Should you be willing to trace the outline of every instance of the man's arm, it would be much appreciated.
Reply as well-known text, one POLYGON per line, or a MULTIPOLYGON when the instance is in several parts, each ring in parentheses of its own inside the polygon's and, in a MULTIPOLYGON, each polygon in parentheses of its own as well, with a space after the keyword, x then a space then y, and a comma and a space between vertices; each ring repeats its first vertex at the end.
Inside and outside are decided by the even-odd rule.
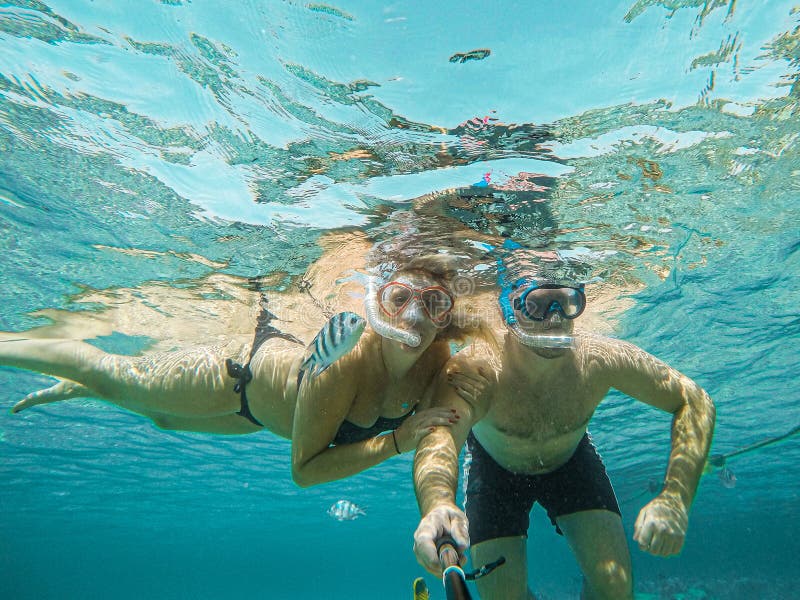
POLYGON ((616 340, 609 340, 610 350, 607 354, 609 385, 634 398, 673 414, 671 451, 663 488, 656 500, 643 510, 637 521, 635 538, 643 548, 655 554, 666 555, 677 553, 682 545, 688 519, 688 512, 694 498, 710 447, 715 423, 715 405, 705 391, 692 380, 634 345, 616 340), (665 535, 658 535, 658 522, 665 521, 672 530, 665 535))
POLYGON ((436 427, 418 444, 414 462, 414 484, 422 519, 415 534, 415 552, 420 563, 431 572, 438 574, 440 570, 435 544, 436 540, 445 535, 452 537, 456 543, 457 550, 462 554, 468 545, 468 537, 465 514, 456 507, 456 494, 459 472, 458 458, 472 425, 482 418, 486 411, 487 401, 493 387, 491 378, 486 377, 481 361, 466 359, 457 355, 445 367, 435 383, 433 406, 453 410, 458 416, 457 423, 449 427, 436 427))

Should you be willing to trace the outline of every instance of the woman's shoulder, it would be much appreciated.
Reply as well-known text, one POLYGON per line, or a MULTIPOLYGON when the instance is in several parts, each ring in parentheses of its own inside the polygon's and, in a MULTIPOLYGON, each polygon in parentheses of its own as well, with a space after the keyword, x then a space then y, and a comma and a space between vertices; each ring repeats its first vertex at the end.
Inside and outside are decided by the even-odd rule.
POLYGON ((381 358, 380 338, 371 331, 365 331, 352 349, 334 362, 331 368, 335 368, 345 376, 355 381, 361 381, 368 377, 372 377, 384 367, 381 358))

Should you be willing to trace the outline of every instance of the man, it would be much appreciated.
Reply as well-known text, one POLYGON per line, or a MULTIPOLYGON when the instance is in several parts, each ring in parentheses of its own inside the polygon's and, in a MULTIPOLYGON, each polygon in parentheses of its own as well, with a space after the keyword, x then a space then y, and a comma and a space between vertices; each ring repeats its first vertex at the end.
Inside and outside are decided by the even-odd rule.
POLYGON ((452 536, 462 555, 471 541, 472 562, 481 566, 503 555, 507 564, 476 582, 482 600, 527 600, 534 597, 527 584, 526 541, 529 513, 534 502, 542 503, 558 532, 564 535, 584 575, 583 598, 633 599, 631 562, 616 498, 601 461, 585 429, 595 410, 611 387, 672 414, 672 448, 662 491, 640 511, 633 536, 642 549, 660 557, 680 553, 686 533, 688 514, 709 449, 716 413, 710 397, 693 381, 632 344, 595 335, 574 333, 574 320, 585 310, 584 288, 526 278, 504 287, 499 300, 508 331, 495 354, 454 356, 447 371, 447 381, 440 381, 437 404, 457 410, 459 422, 451 428, 438 428, 420 442, 415 458, 414 479, 422 519, 415 534, 415 551, 421 564, 434 574, 439 572, 435 541, 444 535, 452 536), (455 505, 459 450, 466 441, 471 458, 466 480, 465 513, 455 505))

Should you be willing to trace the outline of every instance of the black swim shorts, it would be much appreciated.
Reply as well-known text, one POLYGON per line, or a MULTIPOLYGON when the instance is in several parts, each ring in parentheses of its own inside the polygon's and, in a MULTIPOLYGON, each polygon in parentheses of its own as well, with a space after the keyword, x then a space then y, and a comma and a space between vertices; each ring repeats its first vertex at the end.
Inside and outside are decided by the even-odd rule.
POLYGON ((467 459, 469 463, 465 464, 465 511, 469 521, 469 532, 471 544, 476 544, 490 539, 512 536, 526 536, 529 525, 529 513, 534 503, 539 502, 545 509, 557 532, 562 533, 556 522, 557 517, 587 510, 604 509, 621 514, 616 497, 602 461, 590 439, 588 433, 581 439, 573 455, 564 465, 549 473, 538 475, 519 474, 506 470, 491 457, 470 431, 467 443, 467 459))

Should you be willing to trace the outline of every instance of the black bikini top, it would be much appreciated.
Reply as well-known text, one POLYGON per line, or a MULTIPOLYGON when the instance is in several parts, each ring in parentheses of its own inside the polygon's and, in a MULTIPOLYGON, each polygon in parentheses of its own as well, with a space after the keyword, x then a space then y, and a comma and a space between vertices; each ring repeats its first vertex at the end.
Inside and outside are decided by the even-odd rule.
POLYGON ((333 441, 333 445, 338 445, 354 443, 375 437, 383 432, 396 430, 409 417, 415 412, 415 408, 404 415, 395 418, 379 417, 375 423, 369 427, 363 427, 356 425, 344 419, 333 441))

